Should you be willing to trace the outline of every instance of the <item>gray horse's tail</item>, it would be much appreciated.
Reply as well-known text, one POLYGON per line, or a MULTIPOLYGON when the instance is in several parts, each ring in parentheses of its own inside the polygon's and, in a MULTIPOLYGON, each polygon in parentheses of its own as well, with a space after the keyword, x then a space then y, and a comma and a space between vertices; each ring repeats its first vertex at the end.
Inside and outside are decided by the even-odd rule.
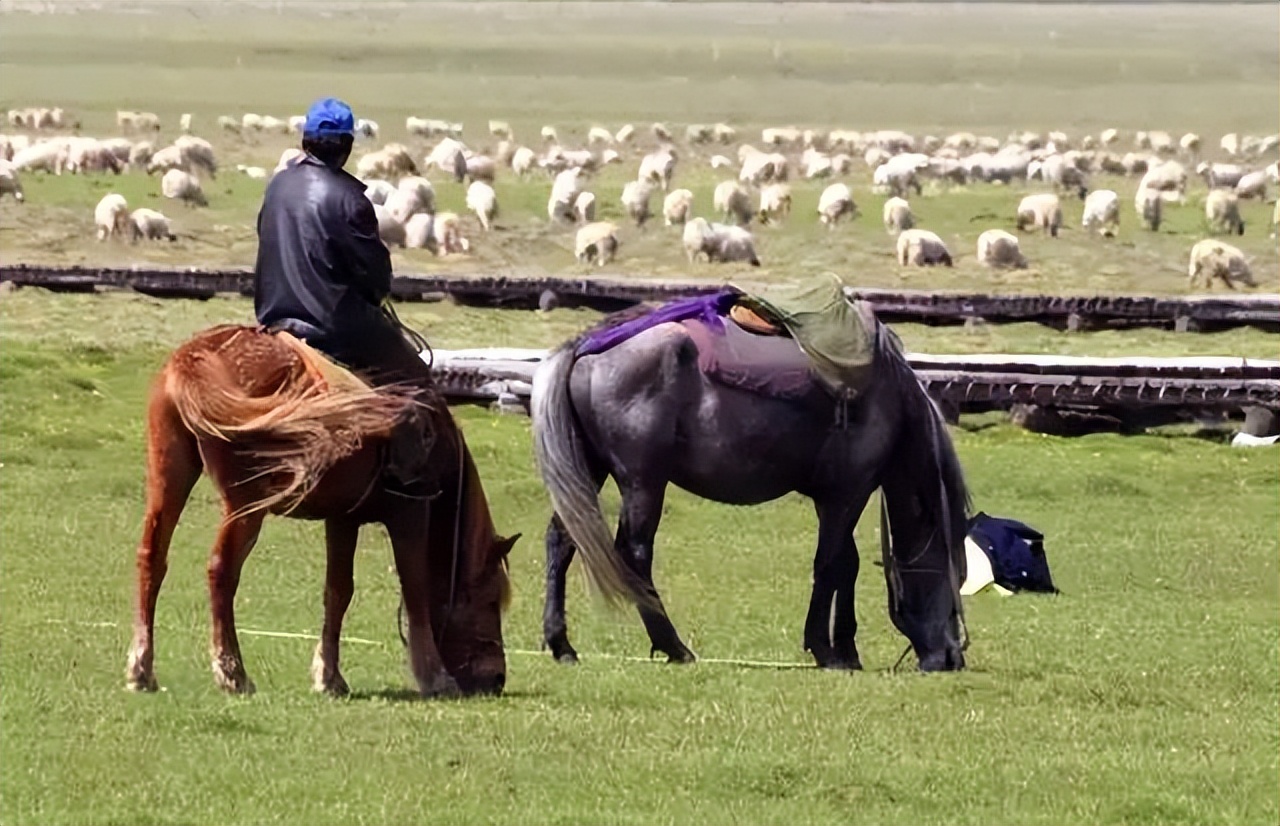
POLYGON ((574 342, 555 350, 538 368, 532 381, 531 404, 535 452, 541 475, 548 489, 555 512, 577 548, 593 590, 611 604, 627 601, 641 606, 650 600, 647 590, 614 550, 614 538, 606 522, 599 498, 599 488, 590 469, 586 440, 572 406, 569 391, 569 377, 575 361, 574 342))
POLYGON ((966 576, 965 540, 971 501, 960 462, 947 429, 945 419, 908 362, 895 333, 877 321, 876 361, 899 391, 903 424, 892 459, 882 481, 881 542, 886 575, 889 579, 890 613, 896 626, 911 639, 921 659, 922 668, 963 668, 963 650, 967 645, 960 588, 966 576), (926 627, 940 623, 946 624, 945 641, 931 635, 926 627), (933 654, 936 658, 926 663, 926 654, 933 654))

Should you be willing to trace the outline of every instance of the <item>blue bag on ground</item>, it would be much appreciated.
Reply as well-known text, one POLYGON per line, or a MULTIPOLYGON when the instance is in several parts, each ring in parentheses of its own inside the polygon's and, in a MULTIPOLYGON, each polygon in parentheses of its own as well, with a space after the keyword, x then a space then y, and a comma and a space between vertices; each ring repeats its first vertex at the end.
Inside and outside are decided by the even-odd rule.
POLYGON ((990 559, 996 584, 1013 591, 1023 590, 1046 593, 1059 593, 1059 589, 1053 583, 1043 545, 1044 535, 1020 521, 992 516, 980 512, 970 519, 968 536, 990 559))

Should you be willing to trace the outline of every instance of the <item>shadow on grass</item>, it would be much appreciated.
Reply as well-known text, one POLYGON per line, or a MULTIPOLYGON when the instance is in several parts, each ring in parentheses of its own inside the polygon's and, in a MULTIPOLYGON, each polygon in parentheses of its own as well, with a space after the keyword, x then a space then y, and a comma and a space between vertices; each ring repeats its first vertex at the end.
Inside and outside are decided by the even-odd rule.
POLYGON ((459 697, 423 698, 416 690, 408 688, 389 688, 369 691, 352 691, 345 699, 350 702, 422 703, 428 702, 467 703, 475 702, 536 699, 548 696, 545 691, 506 690, 499 696, 481 694, 459 697))

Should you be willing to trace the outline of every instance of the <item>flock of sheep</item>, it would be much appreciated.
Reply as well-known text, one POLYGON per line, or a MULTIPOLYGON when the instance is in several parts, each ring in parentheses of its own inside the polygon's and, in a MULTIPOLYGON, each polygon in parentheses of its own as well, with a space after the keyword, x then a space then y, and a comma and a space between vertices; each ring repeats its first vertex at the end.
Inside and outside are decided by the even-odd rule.
MULTIPOLYGON (((1083 198, 1082 228, 1113 237, 1121 220, 1121 200, 1115 190, 1088 188, 1092 174, 1141 176, 1133 208, 1139 223, 1151 231, 1159 228, 1168 205, 1184 204, 1193 174, 1206 183, 1205 220, 1211 233, 1244 234, 1239 201, 1264 198, 1280 180, 1275 160, 1280 137, 1223 136, 1217 150, 1228 161, 1203 161, 1200 137, 1189 134, 1176 141, 1167 132, 1139 132, 1132 136, 1133 148, 1121 154, 1119 133, 1114 129, 1072 140, 1061 132, 1013 134, 1004 141, 967 133, 919 138, 897 130, 816 132, 787 126, 763 129, 758 147, 742 142, 733 156, 718 153, 739 142, 735 128, 725 124, 687 126, 682 148, 666 125, 653 123, 647 140, 630 124, 614 132, 595 125, 579 148, 563 145, 554 126, 542 127, 537 150, 517 143, 509 123, 489 121, 487 149, 474 150, 462 140, 462 124, 410 116, 404 125, 412 139, 434 142, 419 162, 406 143, 391 143, 359 153, 353 167, 377 213, 380 233, 389 246, 424 248, 442 256, 470 251, 459 214, 437 211, 434 185, 425 176, 434 170, 466 186, 465 203, 484 233, 492 230, 500 209, 495 183, 501 170, 523 179, 543 173, 551 180, 546 214, 553 223, 576 227, 576 260, 604 265, 618 255, 619 224, 596 219, 597 200, 589 185, 600 169, 638 157, 637 175, 623 187, 620 204, 627 220, 641 227, 654 216, 653 202, 660 192, 663 223, 683 226, 681 243, 689 260, 760 262, 750 224, 781 222, 792 213, 791 181, 842 178, 862 164, 871 171, 872 190, 890 195, 883 209, 883 225, 896 239, 896 257, 901 266, 953 265, 953 255, 939 235, 919 226, 908 198, 923 193, 923 184, 996 185, 1039 180, 1050 190, 1025 196, 1016 209, 1016 227, 1056 237, 1063 224, 1063 197, 1083 198), (681 162, 700 155, 712 169, 737 173, 715 186, 710 213, 696 216, 693 191, 673 185, 681 162)), ((137 169, 160 174, 161 195, 194 206, 208 205, 200 176, 215 178, 219 168, 212 143, 191 134, 191 115, 179 118, 180 136, 169 145, 155 145, 161 124, 155 113, 118 111, 119 137, 99 139, 72 134, 79 122, 60 109, 9 110, 8 123, 22 132, 0 135, 0 193, 23 199, 20 174, 91 174, 137 169)), ((124 197, 111 192, 94 210, 98 238, 173 239, 169 219, 153 209, 128 210, 124 197)), ((1224 241, 1209 237, 1192 246, 1188 272, 1191 283, 1255 284, 1245 254, 1224 241)), ((297 134, 303 118, 249 114, 217 118, 217 129, 247 143, 267 134, 297 134)), ((990 267, 1027 267, 1017 234, 990 228, 977 238, 977 260, 990 267)), ((836 180, 821 191, 816 218, 831 230, 859 215, 849 184, 836 180)), ((273 170, 240 164, 238 173, 266 180, 301 156, 299 149, 288 149, 273 170)), ((376 121, 360 120, 356 130, 361 140, 377 140, 381 130, 376 121)))

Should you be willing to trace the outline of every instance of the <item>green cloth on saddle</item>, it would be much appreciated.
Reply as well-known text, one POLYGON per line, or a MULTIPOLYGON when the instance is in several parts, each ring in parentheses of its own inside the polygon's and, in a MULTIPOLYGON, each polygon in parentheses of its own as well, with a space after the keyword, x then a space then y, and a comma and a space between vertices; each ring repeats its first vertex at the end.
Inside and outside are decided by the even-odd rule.
POLYGON ((875 321, 870 306, 861 301, 851 302, 845 294, 843 282, 834 274, 828 273, 802 286, 767 291, 767 297, 745 291, 738 301, 764 318, 784 327, 810 359, 815 373, 835 394, 850 397, 857 396, 866 388, 872 376, 875 348, 875 321))

